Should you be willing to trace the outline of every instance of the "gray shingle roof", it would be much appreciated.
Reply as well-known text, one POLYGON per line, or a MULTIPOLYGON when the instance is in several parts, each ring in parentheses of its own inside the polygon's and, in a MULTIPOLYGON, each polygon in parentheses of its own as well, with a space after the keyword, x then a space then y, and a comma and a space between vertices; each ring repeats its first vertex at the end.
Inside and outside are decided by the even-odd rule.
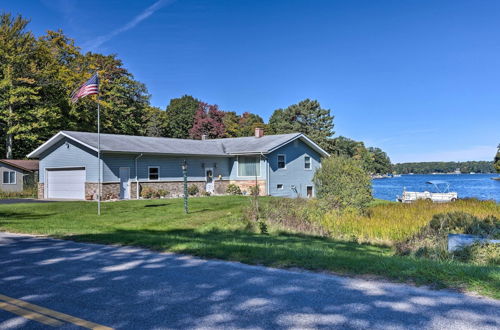
MULTIPOLYGON (((109 134, 101 134, 101 150, 105 152, 145 153, 168 154, 195 155, 204 155, 221 156, 256 153, 267 153, 297 138, 301 137, 314 148, 319 148, 310 140, 300 133, 289 133, 291 134, 271 135, 266 135, 259 138, 253 137, 232 138, 201 140, 180 139, 109 134)), ((97 151, 97 134, 88 132, 62 131, 30 154, 28 157, 38 157, 46 148, 57 140, 66 136, 79 142, 97 151)))

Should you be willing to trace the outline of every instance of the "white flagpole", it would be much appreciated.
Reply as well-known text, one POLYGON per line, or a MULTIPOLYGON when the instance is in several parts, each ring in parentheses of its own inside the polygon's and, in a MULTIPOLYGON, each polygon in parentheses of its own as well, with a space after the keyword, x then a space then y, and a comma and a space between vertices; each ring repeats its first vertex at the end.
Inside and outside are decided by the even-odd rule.
MULTIPOLYGON (((97 123, 98 145, 98 214, 100 217, 101 213, 101 161, 100 140, 100 107, 99 98, 100 94, 98 89, 97 100, 97 123)), ((99 78, 98 73, 99 72, 96 72, 97 79, 99 85, 99 78)))

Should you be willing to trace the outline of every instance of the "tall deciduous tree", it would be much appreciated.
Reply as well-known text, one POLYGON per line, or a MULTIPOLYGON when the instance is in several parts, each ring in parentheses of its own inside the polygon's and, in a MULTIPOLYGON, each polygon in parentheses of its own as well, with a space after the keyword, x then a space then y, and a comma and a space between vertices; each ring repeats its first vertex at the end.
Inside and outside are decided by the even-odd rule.
POLYGON ((262 118, 258 115, 249 112, 245 112, 240 116, 233 112, 225 112, 224 120, 224 124, 226 129, 226 133, 227 137, 244 137, 253 135, 256 127, 265 128, 267 127, 262 118))
MULTIPOLYGON (((14 155, 14 140, 21 138, 31 138, 29 133, 31 126, 37 118, 31 115, 29 110, 39 99, 38 93, 40 89, 36 82, 38 68, 34 59, 34 54, 36 54, 36 45, 34 36, 29 32, 25 31, 28 21, 19 16, 14 18, 9 14, 2 14, 0 17, 0 123, 4 132, 5 138, 5 153, 7 158, 12 158, 14 155)), ((37 112, 41 111, 38 107, 37 112)))
POLYGON ((142 135, 154 137, 161 137, 166 136, 166 129, 167 131, 166 122, 167 124, 166 116, 166 112, 156 107, 148 106, 145 111, 143 118, 144 125, 143 128, 142 135))
POLYGON ((200 102, 199 107, 195 115, 194 123, 192 127, 189 132, 191 138, 196 139, 201 139, 204 134, 208 138, 222 138, 226 136, 226 132, 223 120, 225 112, 219 110, 217 105, 210 105, 206 103, 200 102))
POLYGON ((183 97, 171 99, 169 104, 166 109, 167 120, 168 120, 166 133, 168 137, 179 138, 188 138, 190 135, 189 131, 193 126, 196 111, 198 110, 200 102, 199 100, 189 95, 181 96, 183 97))
POLYGON ((391 161, 386 152, 379 148, 373 147, 369 147, 368 152, 370 153, 371 159, 368 169, 369 172, 372 173, 384 174, 391 173, 393 169, 391 161))
POLYGON ((269 121, 269 127, 272 133, 279 134, 297 132, 303 133, 319 144, 323 148, 327 148, 329 139, 333 136, 334 132, 333 130, 334 126, 333 121, 334 118, 331 114, 329 109, 323 109, 317 100, 306 99, 296 104, 292 105, 284 109, 279 109, 274 112, 269 121))

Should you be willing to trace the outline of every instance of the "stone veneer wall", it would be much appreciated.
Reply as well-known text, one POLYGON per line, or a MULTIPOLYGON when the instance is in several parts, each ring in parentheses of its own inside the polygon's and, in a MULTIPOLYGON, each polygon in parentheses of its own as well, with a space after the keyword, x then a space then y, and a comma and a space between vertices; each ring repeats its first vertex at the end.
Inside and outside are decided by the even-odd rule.
MULTIPOLYGON (((239 186, 242 192, 247 194, 251 193, 249 191, 250 187, 255 186, 255 180, 232 180, 228 183, 233 184, 239 186)), ((267 195, 266 187, 267 189, 266 181, 264 180, 259 180, 258 179, 257 184, 259 187, 261 196, 266 195, 267 195)))
POLYGON ((38 199, 44 199, 44 184, 42 183, 38 183, 38 189, 37 193, 38 199))
MULTIPOLYGON (((115 199, 119 198, 120 192, 120 183, 101 183, 101 190, 102 200, 111 199, 115 199)), ((87 200, 90 195, 92 200, 96 200, 98 192, 98 183, 93 183, 85 182, 85 197, 87 200)))
MULTIPOLYGON (((139 182, 139 188, 150 187, 156 190, 162 189, 170 192, 169 197, 183 197, 183 182, 181 181, 170 182, 164 181, 158 181, 156 182, 139 182)), ((256 181, 238 181, 216 180, 214 186, 214 195, 222 195, 226 194, 227 187, 230 183, 234 183, 240 186, 242 190, 248 190, 249 187, 254 185, 256 181)), ((103 200, 119 198, 120 192, 120 183, 102 183, 102 194, 103 200)), ((88 199, 89 197, 93 200, 97 200, 98 187, 98 183, 85 182, 85 198, 88 199)), ((193 185, 193 184, 198 186, 200 193, 205 192, 205 181, 189 181, 188 186, 193 185)), ((137 198, 136 194, 137 190, 135 181, 130 181, 130 198, 135 199, 137 198)), ((38 199, 44 199, 44 183, 38 183, 38 199)), ((261 188, 261 195, 265 190, 265 181, 258 181, 261 188)))
MULTIPOLYGON (((145 187, 150 187, 156 190, 165 190, 169 192, 169 197, 182 197, 184 192, 184 186, 182 181, 159 181, 155 182, 139 182, 139 195, 141 189, 145 187)), ((225 180, 216 180, 214 186, 214 195, 221 195, 225 194, 229 181, 225 180)), ((201 194, 206 191, 205 187, 206 181, 188 181, 188 186, 197 185, 201 194)), ((131 184, 131 199, 137 199, 137 183, 132 181, 131 184)))

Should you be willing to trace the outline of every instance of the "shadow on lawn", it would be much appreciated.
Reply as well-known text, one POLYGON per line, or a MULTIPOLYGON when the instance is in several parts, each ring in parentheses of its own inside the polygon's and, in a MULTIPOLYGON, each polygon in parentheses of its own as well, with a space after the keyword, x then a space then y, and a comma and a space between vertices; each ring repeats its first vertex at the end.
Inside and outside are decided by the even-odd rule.
MULTIPOLYGON (((175 254, 162 254, 122 247, 86 244, 16 235, 6 237, 0 247, 0 293, 115 328, 139 328, 143 329, 174 328, 260 328, 265 329, 288 328, 361 328, 370 329, 437 328, 443 325, 450 328, 499 328, 498 303, 491 300, 475 299, 455 293, 431 291, 378 282, 368 282, 337 277, 278 271, 273 269, 218 262, 211 262, 175 254)), ((273 259, 304 240, 299 237, 288 237, 294 242, 287 244, 271 236, 262 236, 239 232, 212 232, 199 233, 189 230, 161 231, 121 231, 105 234, 71 236, 67 238, 91 241, 129 243, 182 250, 181 245, 187 244, 185 250, 197 251, 205 255, 211 253, 218 256, 237 257, 258 253, 263 259, 268 255, 273 259)), ((9 325, 19 329, 31 325, 12 321, 18 316, 8 314, 9 319, 0 319, 0 327, 9 325)), ((304 258, 311 258, 310 252, 320 258, 321 252, 302 244, 305 252, 304 258)), ((342 260, 345 256, 340 255, 328 261, 342 260)), ((334 245, 332 241, 320 241, 334 245)), ((380 257, 381 262, 389 257, 380 257)))
POLYGON ((494 289, 498 284, 498 270, 494 267, 484 267, 462 264, 445 264, 435 261, 394 256, 390 248, 322 238, 302 236, 291 234, 269 235, 261 235, 239 230, 221 230, 199 231, 188 229, 177 229, 175 230, 118 230, 107 233, 65 236, 61 238, 78 241, 136 246, 161 251, 168 251, 204 257, 277 267, 296 267, 313 270, 325 270, 348 274, 364 274, 377 275, 402 281, 431 285, 437 288, 461 285, 479 280, 484 286, 494 289))
POLYGON ((41 218, 45 218, 56 215, 56 213, 51 213, 37 214, 29 212, 16 212, 4 211, 0 211, 0 224, 3 223, 8 223, 10 222, 4 220, 38 220, 41 218))
POLYGON ((157 207, 161 207, 170 205, 171 204, 164 203, 162 204, 152 204, 144 205, 144 207, 149 208, 157 207))

